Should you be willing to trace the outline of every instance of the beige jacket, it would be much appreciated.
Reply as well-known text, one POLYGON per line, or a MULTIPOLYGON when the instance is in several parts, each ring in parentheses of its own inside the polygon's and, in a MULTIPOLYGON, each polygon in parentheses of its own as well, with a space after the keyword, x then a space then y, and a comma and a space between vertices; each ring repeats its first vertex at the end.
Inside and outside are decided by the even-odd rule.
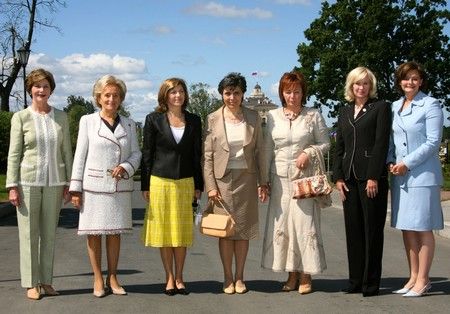
MULTIPOLYGON (((222 178, 225 173, 229 157, 229 147, 226 134, 223 112, 223 106, 216 111, 208 115, 207 121, 205 138, 204 143, 204 169, 205 191, 208 192, 214 189, 218 189, 216 183, 216 179, 222 178)), ((264 166, 264 147, 263 135, 261 125, 261 120, 258 113, 245 107, 242 107, 245 123, 246 121, 246 131, 244 139, 243 148, 247 166, 247 171, 257 175, 257 180, 259 185, 267 184, 268 178, 266 170, 264 166)))
POLYGON ((10 145, 8 155, 6 187, 8 188, 20 185, 27 186, 60 186, 69 184, 72 166, 72 152, 69 131, 69 126, 66 113, 53 107, 48 116, 51 121, 48 129, 44 130, 30 107, 15 113, 12 118, 11 123, 10 145), (42 132, 53 132, 56 137, 56 143, 49 147, 49 154, 46 156, 40 156, 43 144, 43 138, 36 136, 42 132), (43 168, 42 164, 44 159, 49 161, 48 167, 43 168))
MULTIPOLYGON (((283 108, 278 108, 270 111, 267 116, 267 120, 265 142, 265 154, 266 168, 269 173, 277 175, 281 177, 287 177, 293 180, 306 174, 296 167, 296 158, 304 151, 311 161, 315 153, 313 146, 321 151, 324 156, 329 149, 330 143, 328 129, 322 116, 318 110, 314 108, 304 107, 297 119, 293 120, 291 126, 289 121, 285 116, 283 112, 283 108)), ((304 170, 311 176, 314 172, 309 173, 313 168, 304 170)))

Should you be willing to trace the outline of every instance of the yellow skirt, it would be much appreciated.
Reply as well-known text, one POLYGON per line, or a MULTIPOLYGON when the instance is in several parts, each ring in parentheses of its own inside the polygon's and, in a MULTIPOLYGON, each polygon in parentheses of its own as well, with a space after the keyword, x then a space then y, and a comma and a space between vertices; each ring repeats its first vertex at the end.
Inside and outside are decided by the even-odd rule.
POLYGON ((175 179, 170 179, 153 176, 150 177, 150 202, 145 214, 144 223, 142 231, 141 238, 145 246, 158 247, 187 247, 192 246, 193 238, 193 215, 192 202, 195 190, 193 178, 175 179))

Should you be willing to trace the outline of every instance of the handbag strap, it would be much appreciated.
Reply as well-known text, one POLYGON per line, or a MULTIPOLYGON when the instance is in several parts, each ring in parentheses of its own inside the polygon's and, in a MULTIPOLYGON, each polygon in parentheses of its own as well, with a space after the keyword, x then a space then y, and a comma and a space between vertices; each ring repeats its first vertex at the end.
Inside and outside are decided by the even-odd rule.
MULTIPOLYGON (((204 212, 210 211, 211 213, 212 211, 212 209, 215 203, 214 200, 210 199, 208 201, 208 205, 204 212)), ((229 216, 233 216, 231 214, 226 208, 223 202, 219 199, 217 199, 217 201, 220 205, 225 211, 229 216)))
POLYGON ((315 151, 315 158, 317 163, 318 163, 317 167, 315 167, 315 171, 316 175, 324 175, 325 173, 325 164, 323 156, 322 151, 315 146, 313 145, 309 146, 315 151))

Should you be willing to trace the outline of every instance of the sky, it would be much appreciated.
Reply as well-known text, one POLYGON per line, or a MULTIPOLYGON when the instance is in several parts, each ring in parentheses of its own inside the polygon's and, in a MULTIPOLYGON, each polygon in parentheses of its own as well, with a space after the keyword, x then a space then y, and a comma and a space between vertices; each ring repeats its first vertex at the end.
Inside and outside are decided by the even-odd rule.
MULTIPOLYGON (((61 33, 51 29, 40 29, 35 32, 27 72, 41 66, 55 74, 56 89, 49 102, 58 109, 66 106, 68 95, 82 96, 90 101, 94 81, 105 74, 112 74, 123 80, 128 88, 125 103, 134 120, 143 122, 146 115, 154 109, 160 84, 169 77, 182 77, 188 84, 207 83, 215 93, 219 82, 228 72, 239 72, 246 77, 248 86, 246 96, 250 95, 257 82, 262 87, 262 91, 276 104, 280 104, 277 94, 278 81, 282 74, 298 65, 296 49, 299 43, 304 41, 304 32, 312 21, 319 16, 320 1, 312 0, 241 0, 237 1, 143 0, 111 1, 101 0, 66 1, 68 6, 51 15, 54 23, 61 29, 61 33)), ((12 101, 10 107, 14 111, 23 104, 12 101)), ((15 87, 22 89, 22 80, 18 79, 15 87)))
MULTIPOLYGON (((41 66, 54 74, 57 88, 49 101, 51 105, 61 109, 67 105, 67 96, 73 95, 92 100, 92 87, 97 79, 106 74, 113 74, 125 82, 128 90, 124 104, 135 121, 143 122, 146 115, 155 109, 160 83, 171 76, 185 79, 188 85, 205 82, 218 97, 217 84, 228 72, 239 72, 246 77, 248 87, 245 96, 249 96, 257 82, 263 91, 275 104, 280 105, 277 91, 279 78, 284 73, 299 65, 296 49, 299 43, 305 42, 304 33, 314 19, 319 17, 321 5, 319 0, 215 0, 211 1, 195 0, 137 0, 117 1, 95 0, 66 1, 68 6, 51 15, 54 24, 60 28, 61 32, 50 29, 39 29, 35 30, 27 71, 41 66)), ((12 111, 20 109, 22 103, 10 102, 12 111)), ((18 78, 15 88, 22 90, 23 82, 18 78)), ((329 127, 334 120, 326 119, 329 127)))

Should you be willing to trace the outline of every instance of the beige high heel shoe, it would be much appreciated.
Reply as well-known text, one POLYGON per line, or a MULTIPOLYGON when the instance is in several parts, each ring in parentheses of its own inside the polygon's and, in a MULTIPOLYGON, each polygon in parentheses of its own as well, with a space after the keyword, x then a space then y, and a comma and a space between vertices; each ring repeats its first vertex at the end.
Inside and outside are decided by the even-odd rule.
POLYGON ((300 283, 299 288, 298 290, 300 294, 307 294, 312 292, 312 279, 310 274, 306 274, 302 272, 300 274, 300 283))
POLYGON ((44 294, 50 296, 55 296, 59 295, 59 291, 58 293, 51 285, 41 284, 41 288, 44 290, 44 294))
POLYGON ((33 300, 39 300, 41 297, 40 291, 40 287, 38 286, 30 288, 27 289, 27 298, 33 300))

